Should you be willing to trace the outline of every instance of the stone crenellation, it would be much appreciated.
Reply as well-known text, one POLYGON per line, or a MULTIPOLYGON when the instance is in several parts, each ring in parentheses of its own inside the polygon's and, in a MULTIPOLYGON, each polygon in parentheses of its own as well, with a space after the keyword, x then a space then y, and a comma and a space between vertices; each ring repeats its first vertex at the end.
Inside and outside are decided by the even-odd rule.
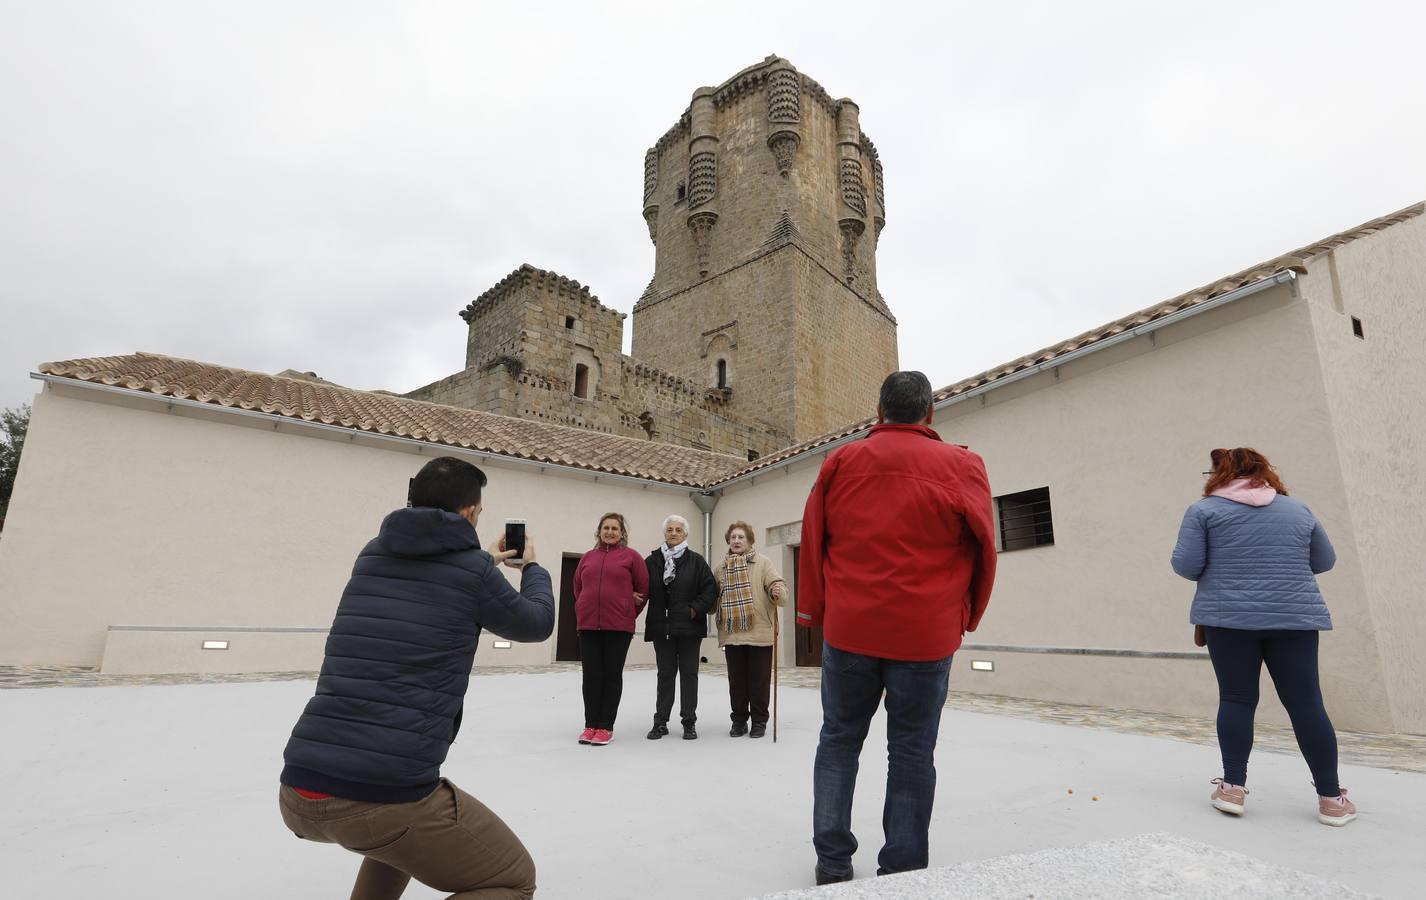
POLYGON ((465 369, 407 396, 598 431, 755 457, 863 418, 873 410, 881 379, 897 367, 896 322, 876 286, 875 252, 885 218, 883 167, 875 146, 860 128, 859 110, 852 100, 836 99, 785 59, 773 55, 715 87, 698 88, 680 118, 644 155, 641 209, 655 252, 653 277, 633 308, 633 355, 622 353, 625 315, 603 305, 587 286, 553 272, 523 264, 460 311, 468 329, 465 369))

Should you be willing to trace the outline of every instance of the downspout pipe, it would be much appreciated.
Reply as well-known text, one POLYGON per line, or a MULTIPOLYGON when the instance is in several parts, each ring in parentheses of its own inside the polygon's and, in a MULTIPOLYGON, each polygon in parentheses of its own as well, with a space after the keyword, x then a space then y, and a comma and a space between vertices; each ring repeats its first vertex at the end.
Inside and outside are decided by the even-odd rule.
MULTIPOLYGON (((693 502, 703 514, 704 558, 711 567, 713 564, 712 549, 712 514, 721 496, 721 492, 700 492, 690 495, 693 502)), ((710 615, 709 626, 713 635, 717 636, 716 625, 710 615)), ((704 656, 703 661, 708 661, 704 656)))
POLYGON ((721 492, 699 492, 691 495, 691 499, 703 515, 703 523, 704 543, 703 550, 705 560, 712 561, 712 515, 721 496, 721 492))

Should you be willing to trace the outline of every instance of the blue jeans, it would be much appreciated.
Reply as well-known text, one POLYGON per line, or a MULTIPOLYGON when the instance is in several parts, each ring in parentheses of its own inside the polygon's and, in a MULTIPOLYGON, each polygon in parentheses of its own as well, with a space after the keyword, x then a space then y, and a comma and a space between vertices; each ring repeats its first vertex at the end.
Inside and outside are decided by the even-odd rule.
POLYGON ((849 874, 858 844, 851 830, 851 814, 860 753, 872 719, 885 694, 887 717, 888 767, 883 823, 885 843, 878 857, 878 875, 925 868, 928 864, 929 827, 936 783, 934 756, 941 715, 946 700, 952 657, 922 662, 885 659, 841 651, 824 642, 821 689, 824 716, 814 768, 813 841, 820 869, 831 875, 849 874))

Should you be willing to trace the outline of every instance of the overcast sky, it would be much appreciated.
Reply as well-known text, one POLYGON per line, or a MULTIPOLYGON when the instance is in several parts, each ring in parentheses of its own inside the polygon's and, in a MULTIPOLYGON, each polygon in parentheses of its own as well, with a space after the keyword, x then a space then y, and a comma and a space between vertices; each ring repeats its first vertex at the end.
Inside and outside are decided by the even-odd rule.
POLYGON ((1421 64, 1426 15, 1416 3, 824 3, 517 3, 3 2, 0 20, 0 407, 28 401, 38 386, 26 377, 42 361, 146 350, 270 372, 293 366, 354 387, 407 391, 462 367, 465 329, 457 310, 524 261, 587 283, 605 304, 628 312, 652 273, 654 251, 641 216, 643 152, 682 114, 692 93, 776 52, 838 96, 855 98, 885 164, 888 223, 879 245, 879 286, 900 322, 901 363, 944 385, 1426 196, 1426 71, 1421 64))

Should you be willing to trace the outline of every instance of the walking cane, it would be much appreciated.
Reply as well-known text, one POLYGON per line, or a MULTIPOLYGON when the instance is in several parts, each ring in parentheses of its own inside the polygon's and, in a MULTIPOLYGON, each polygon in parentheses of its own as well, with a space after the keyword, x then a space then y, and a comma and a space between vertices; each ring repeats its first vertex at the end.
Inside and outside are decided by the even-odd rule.
POLYGON ((778 638, 780 615, 780 608, 774 608, 777 610, 773 617, 774 642, 773 649, 773 743, 777 743, 778 731, 778 658, 780 651, 780 642, 778 638))

